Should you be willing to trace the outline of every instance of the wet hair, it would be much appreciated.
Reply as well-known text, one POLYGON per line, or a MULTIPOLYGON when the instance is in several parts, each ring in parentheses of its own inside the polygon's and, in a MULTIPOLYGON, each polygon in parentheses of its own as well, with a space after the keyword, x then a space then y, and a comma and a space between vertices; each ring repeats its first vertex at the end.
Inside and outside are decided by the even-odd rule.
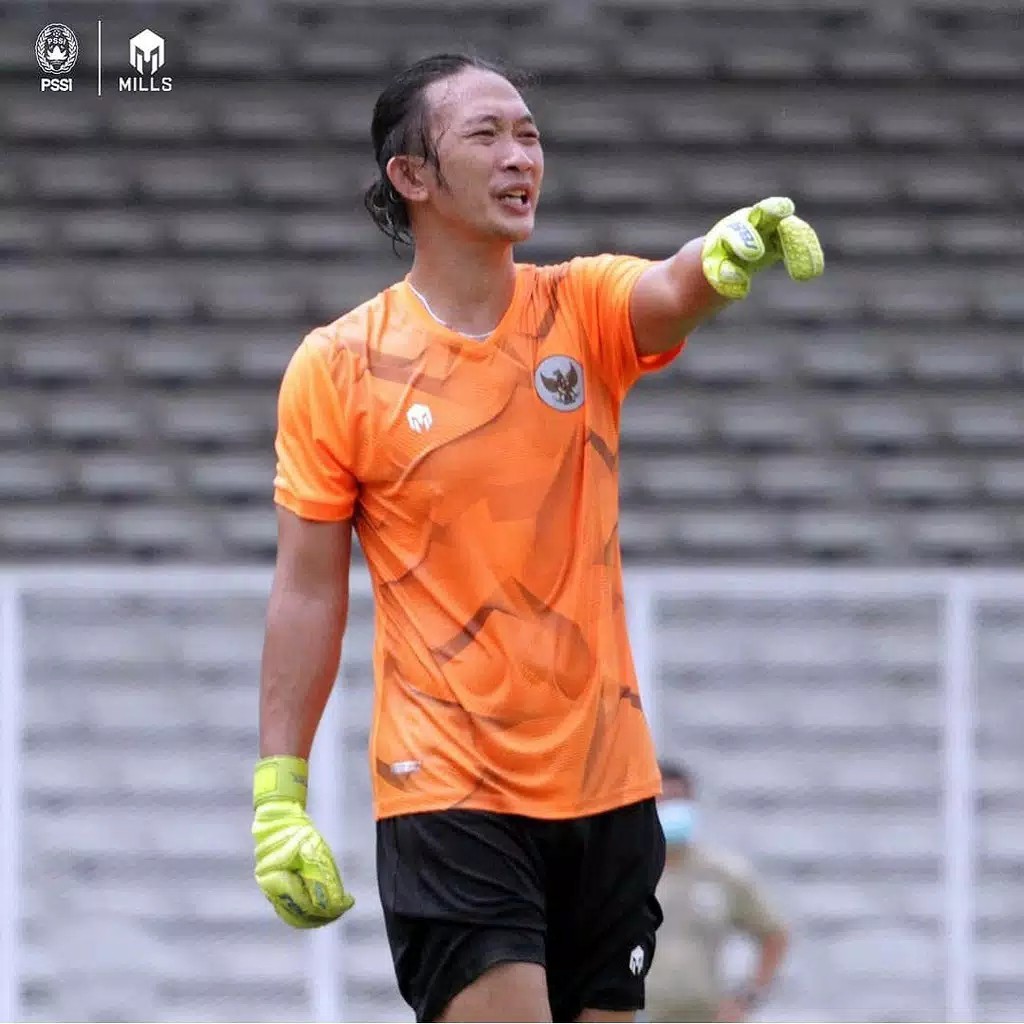
POLYGON ((422 157, 432 166, 442 180, 435 141, 431 137, 429 118, 425 97, 427 86, 454 76, 469 67, 500 74, 517 87, 525 83, 524 76, 503 67, 499 63, 466 53, 441 53, 421 59, 397 74, 379 95, 374 107, 371 126, 371 135, 378 177, 364 194, 364 206, 377 227, 391 240, 394 248, 399 244, 412 245, 411 223, 405 202, 388 178, 386 170, 389 160, 396 155, 407 154, 422 157))
POLYGON ((681 784, 691 793, 696 793, 696 782, 695 777, 691 770, 678 762, 666 761, 659 761, 659 767, 663 780, 669 782, 677 782, 681 784))

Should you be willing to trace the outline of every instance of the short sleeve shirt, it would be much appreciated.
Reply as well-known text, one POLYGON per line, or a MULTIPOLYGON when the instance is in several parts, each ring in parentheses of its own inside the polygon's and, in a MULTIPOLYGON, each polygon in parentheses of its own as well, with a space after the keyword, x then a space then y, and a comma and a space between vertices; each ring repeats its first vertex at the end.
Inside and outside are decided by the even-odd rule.
POLYGON ((747 864, 737 857, 694 844, 680 863, 666 865, 657 893, 665 919, 659 931, 656 955, 647 979, 647 1003, 651 1021, 715 1020, 718 1004, 723 995, 719 968, 724 944, 732 936, 740 933, 759 939, 784 927, 777 911, 747 864))
POLYGON ((377 817, 458 806, 556 818, 581 816, 657 794, 661 783, 640 700, 626 633, 618 536, 619 419, 622 400, 639 377, 668 363, 680 349, 650 359, 637 356, 629 310, 631 290, 649 262, 632 257, 597 256, 544 267, 517 265, 515 294, 499 326, 484 342, 452 332, 432 319, 404 280, 304 339, 285 372, 279 398, 275 501, 300 516, 321 522, 353 519, 373 582, 375 597, 375 703, 370 752, 377 817))

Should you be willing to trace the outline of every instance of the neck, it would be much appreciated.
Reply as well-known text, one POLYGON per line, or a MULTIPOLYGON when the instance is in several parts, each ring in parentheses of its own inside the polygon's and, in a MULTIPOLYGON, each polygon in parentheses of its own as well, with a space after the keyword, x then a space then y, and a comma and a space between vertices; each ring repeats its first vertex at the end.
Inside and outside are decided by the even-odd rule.
POLYGON ((511 245, 496 246, 492 243, 485 245, 448 236, 441 244, 431 244, 417 239, 414 260, 408 279, 413 288, 427 300, 431 312, 452 330, 469 335, 483 335, 492 331, 503 317, 513 297, 515 285, 515 264, 511 245))

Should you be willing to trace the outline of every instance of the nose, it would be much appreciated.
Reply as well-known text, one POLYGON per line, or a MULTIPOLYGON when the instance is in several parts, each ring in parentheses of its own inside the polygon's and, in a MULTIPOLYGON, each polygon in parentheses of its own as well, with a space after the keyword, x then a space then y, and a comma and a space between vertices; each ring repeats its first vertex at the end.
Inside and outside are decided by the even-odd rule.
POLYGON ((504 170, 523 171, 533 170, 537 163, 537 154, 517 140, 511 139, 502 155, 502 166, 504 170))

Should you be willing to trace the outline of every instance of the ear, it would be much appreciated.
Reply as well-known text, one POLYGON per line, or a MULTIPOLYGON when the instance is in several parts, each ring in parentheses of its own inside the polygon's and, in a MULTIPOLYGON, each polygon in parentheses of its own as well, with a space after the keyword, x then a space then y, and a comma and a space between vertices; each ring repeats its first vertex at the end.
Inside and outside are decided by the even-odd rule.
POLYGON ((429 194, 425 171, 425 162, 421 159, 404 155, 391 157, 386 166, 387 177, 400 196, 408 202, 421 202, 426 200, 429 194))

